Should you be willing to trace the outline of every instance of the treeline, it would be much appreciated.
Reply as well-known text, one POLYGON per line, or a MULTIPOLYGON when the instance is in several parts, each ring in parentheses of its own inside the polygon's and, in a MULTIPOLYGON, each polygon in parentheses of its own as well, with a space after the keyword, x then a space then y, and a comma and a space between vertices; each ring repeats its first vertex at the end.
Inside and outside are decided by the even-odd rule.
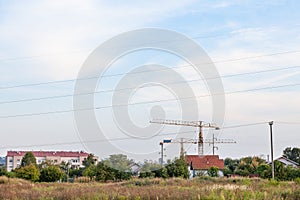
MULTIPOLYGON (((225 176, 236 175, 247 177, 253 175, 257 175, 261 178, 270 179, 272 176, 272 170, 271 163, 267 163, 265 160, 258 157, 244 157, 246 158, 236 159, 226 158, 224 162, 225 167, 223 171, 225 176)), ((296 168, 291 166, 290 165, 286 166, 282 163, 276 160, 274 162, 274 169, 275 179, 284 181, 285 180, 293 180, 300 177, 300 167, 296 168)), ((300 165, 300 148, 295 148, 287 147, 283 152, 283 157, 284 157, 300 165)))
MULTIPOLYGON (((75 168, 64 162, 57 164, 50 161, 46 161, 39 164, 36 163, 36 159, 32 153, 28 152, 22 159, 20 167, 8 173, 4 168, 0 168, 0 176, 4 175, 10 177, 15 177, 30 180, 36 182, 51 182, 62 181, 64 182, 71 181, 77 178, 84 177, 90 181, 98 181, 102 182, 128 180, 133 176, 141 178, 154 178, 158 177, 163 178, 177 177, 188 178, 190 177, 189 169, 184 157, 174 159, 173 161, 169 160, 166 165, 162 166, 160 164, 146 161, 142 164, 137 164, 132 160, 128 159, 126 155, 119 154, 110 156, 106 159, 99 162, 95 163, 94 157, 91 153, 83 162, 83 167, 79 168, 75 168)), ((226 158, 224 162, 225 168, 221 171, 223 171, 224 176, 237 176, 235 175, 246 177, 253 176, 257 176, 261 178, 270 179, 272 175, 271 164, 258 157, 244 157, 246 158, 236 159, 226 158)), ((279 181, 300 179, 300 167, 296 168, 291 166, 286 166, 282 163, 278 161, 274 161, 275 171, 275 178, 279 181)), ((286 148, 283 152, 283 156, 299 164, 300 164, 300 148, 286 148)), ((219 169, 215 167, 211 167, 206 173, 201 173, 201 171, 197 174, 201 176, 206 174, 213 177, 219 176, 219 169)))
POLYGON ((16 177, 36 182, 55 182, 59 181, 66 182, 75 180, 73 178, 88 177, 90 181, 101 181, 99 182, 128 180, 133 176, 139 176, 140 178, 149 177, 161 177, 165 178, 172 177, 176 177, 189 178, 189 172, 186 164, 184 158, 176 159, 173 161, 168 161, 167 165, 162 167, 158 163, 146 162, 144 163, 141 168, 132 160, 127 159, 127 156, 122 154, 112 155, 109 158, 95 164, 94 156, 91 153, 83 162, 84 167, 78 168, 71 167, 68 163, 63 162, 60 164, 56 164, 48 160, 38 164, 36 163, 36 159, 32 153, 28 151, 22 159, 20 167, 8 172, 4 168, 0 168, 0 176, 16 177), (135 165, 138 167, 138 171, 133 171, 132 166, 135 165))

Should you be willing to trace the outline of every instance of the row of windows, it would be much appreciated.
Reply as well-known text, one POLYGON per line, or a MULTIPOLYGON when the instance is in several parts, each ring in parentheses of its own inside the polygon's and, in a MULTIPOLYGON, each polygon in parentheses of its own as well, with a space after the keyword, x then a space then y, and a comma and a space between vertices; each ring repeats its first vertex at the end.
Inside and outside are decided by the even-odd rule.
MULTIPOLYGON (((69 160, 73 163, 79 163, 79 160, 77 159, 76 159, 69 160)), ((44 159, 40 160, 37 160, 37 163, 40 164, 44 161, 46 160, 44 159)), ((59 161, 56 159, 54 160, 49 160, 52 162, 56 163, 59 161)), ((20 164, 21 160, 19 159, 17 159, 17 164, 20 164)), ((10 158, 9 161, 11 163, 13 163, 13 158, 10 158)))

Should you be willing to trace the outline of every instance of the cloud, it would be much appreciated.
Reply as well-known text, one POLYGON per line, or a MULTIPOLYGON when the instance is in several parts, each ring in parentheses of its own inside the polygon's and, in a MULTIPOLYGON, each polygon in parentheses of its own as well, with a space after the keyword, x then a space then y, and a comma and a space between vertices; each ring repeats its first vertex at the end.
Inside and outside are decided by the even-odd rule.
POLYGON ((90 51, 96 47, 102 42, 111 37, 122 32, 151 25, 155 22, 163 20, 173 16, 176 11, 190 4, 191 1, 176 3, 168 1, 160 2, 158 7, 157 2, 140 2, 136 1, 132 4, 122 4, 116 5, 112 3, 100 1, 81 1, 50 1, 13 3, 7 8, 10 12, 7 14, 2 14, 5 20, 0 27, 0 41, 1 45, 0 52, 4 58, 29 56, 31 60, 38 59, 39 63, 32 66, 26 66, 29 70, 38 72, 41 76, 53 79, 74 78, 80 66, 88 55, 90 51))

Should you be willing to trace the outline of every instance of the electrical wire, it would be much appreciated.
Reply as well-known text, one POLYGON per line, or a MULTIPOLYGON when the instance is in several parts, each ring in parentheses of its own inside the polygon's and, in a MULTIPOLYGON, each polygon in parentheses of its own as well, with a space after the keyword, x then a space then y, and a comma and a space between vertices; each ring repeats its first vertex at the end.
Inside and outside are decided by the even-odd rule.
POLYGON ((192 96, 188 97, 178 98, 158 100, 140 102, 125 104, 112 105, 102 106, 90 108, 79 109, 75 110, 73 109, 69 110, 55 111, 44 112, 36 113, 20 114, 16 115, 0 116, 0 119, 9 118, 19 117, 34 116, 45 115, 52 114, 69 113, 67 112, 82 111, 91 110, 95 109, 96 110, 115 107, 120 107, 132 105, 137 105, 154 103, 165 102, 183 100, 195 98, 200 98, 213 96, 218 95, 223 95, 240 93, 263 90, 274 89, 289 87, 298 86, 300 85, 300 83, 296 83, 294 84, 290 84, 274 86, 260 88, 256 88, 244 90, 241 90, 216 94, 211 94, 196 96, 192 96))
MULTIPOLYGON (((40 144, 21 145, 15 146, 1 146, 0 149, 5 149, 24 148, 35 147, 50 146, 54 146, 59 145, 57 146, 64 145, 69 145, 87 143, 98 143, 112 141, 116 141, 131 140, 135 139, 140 140, 145 140, 145 138, 133 137, 121 137, 117 138, 113 138, 99 139, 80 141, 66 142, 50 143, 40 144)), ((189 133, 196 133, 196 131, 181 131, 183 132, 173 133, 175 132, 169 133, 161 133, 153 136, 152 138, 154 137, 158 137, 170 135, 184 134, 189 133)))
MULTIPOLYGON (((96 94, 114 92, 135 89, 134 87, 126 87, 128 88, 113 89, 97 91, 96 92, 82 93, 73 94, 59 95, 43 97, 35 98, 31 98, 15 100, 5 101, 0 102, 0 105, 3 104, 26 102, 44 100, 50 99, 63 98, 75 96, 88 95, 96 94)), ((239 76, 250 75, 270 72, 283 70, 290 69, 295 69, 300 68, 300 66, 291 66, 289 67, 285 67, 274 69, 257 71, 251 72, 247 72, 243 73, 226 75, 218 77, 213 77, 205 79, 201 78, 199 79, 195 79, 191 80, 181 81, 165 82, 164 84, 177 84, 188 83, 213 79, 224 78, 229 78, 239 76)), ((144 85, 139 88, 145 88, 155 86, 155 82, 154 84, 150 84, 144 85)))
MULTIPOLYGON (((71 145, 77 144, 88 143, 97 143, 113 141, 121 141, 126 140, 139 139, 144 140, 143 138, 133 137, 122 137, 118 138, 114 138, 98 139, 82 141, 64 142, 49 143, 39 144, 22 145, 14 146, 1 146, 0 149, 6 149, 25 148, 35 147, 52 146, 71 145)), ((267 125, 269 123, 266 121, 264 122, 251 123, 245 124, 241 124, 229 126, 221 127, 221 129, 226 129, 239 128, 253 126, 265 124, 267 125)), ((184 131, 182 132, 177 132, 179 133, 174 132, 170 133, 161 133, 157 135, 152 136, 154 137, 158 137, 170 135, 175 135, 189 133, 196 133, 196 131, 184 131)), ((288 122, 276 121, 276 123, 285 123, 289 124, 294 122, 288 122)), ((300 123, 296 123, 299 124, 300 124, 300 123)))
MULTIPOLYGON (((70 79, 66 80, 52 81, 36 83, 23 84, 19 85, 8 86, 4 86, 0 87, 0 90, 7 89, 9 89, 21 87, 27 87, 43 85, 54 84, 69 82, 77 81, 94 79, 98 79, 100 77, 86 77, 88 78, 76 79, 70 79)), ((300 52, 300 50, 295 50, 297 51, 290 51, 274 53, 270 54, 266 54, 254 56, 243 57, 216 61, 204 63, 199 63, 196 65, 203 64, 212 64, 216 63, 240 61, 241 60, 264 57, 269 56, 281 55, 282 54, 296 53, 300 52)), ((131 72, 114 74, 106 75, 101 76, 101 78, 119 76, 131 74, 138 74, 142 73, 158 71, 162 71, 180 68, 193 66, 190 64, 187 65, 183 65, 166 69, 152 70, 146 70, 138 72, 131 72)), ((297 68, 300 66, 292 66, 288 68, 284 67, 285 68, 278 68, 278 71, 279 70, 293 68, 297 68)), ((276 72, 277 69, 272 69, 276 72)), ((220 77, 216 77, 214 78, 218 78, 220 77)))

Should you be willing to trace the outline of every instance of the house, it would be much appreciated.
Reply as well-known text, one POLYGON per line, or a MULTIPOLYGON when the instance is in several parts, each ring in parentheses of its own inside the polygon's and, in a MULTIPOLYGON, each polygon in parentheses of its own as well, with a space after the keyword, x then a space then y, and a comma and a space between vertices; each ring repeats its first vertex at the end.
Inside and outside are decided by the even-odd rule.
MULTIPOLYGON (((6 161, 6 167, 7 171, 10 171, 20 166, 21 165, 21 161, 24 156, 27 152, 32 152, 36 159, 37 164, 41 164, 44 161, 48 160, 54 163, 55 164, 61 164, 62 162, 69 163, 70 167, 77 168, 83 167, 83 162, 88 156, 90 154, 82 151, 75 152, 73 151, 9 151, 7 152, 6 161)), ((95 157, 95 158, 97 162, 97 158, 95 157)))
POLYGON ((219 176, 223 176, 223 172, 221 170, 225 169, 224 168, 224 161, 223 159, 219 159, 219 156, 217 155, 186 155, 186 161, 189 166, 190 172, 192 177, 199 175, 207 175, 207 171, 212 167, 216 167, 220 170, 218 172, 219 176))
POLYGON ((298 168, 299 166, 299 164, 298 163, 294 161, 289 159, 282 156, 282 157, 277 158, 276 160, 284 164, 284 166, 291 166, 295 168, 298 168))

